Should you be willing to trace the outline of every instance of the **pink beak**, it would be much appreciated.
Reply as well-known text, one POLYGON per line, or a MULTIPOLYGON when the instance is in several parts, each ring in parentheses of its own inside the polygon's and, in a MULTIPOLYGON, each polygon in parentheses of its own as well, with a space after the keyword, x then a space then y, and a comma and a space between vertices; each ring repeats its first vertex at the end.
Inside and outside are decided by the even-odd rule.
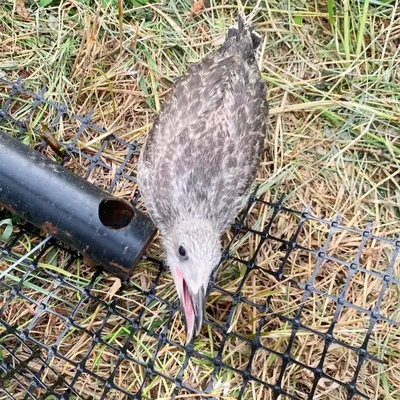
POLYGON ((191 293, 182 273, 179 269, 176 269, 176 283, 177 289, 181 303, 185 316, 186 323, 187 343, 190 342, 194 335, 195 324, 196 326, 196 336, 200 331, 202 326, 203 320, 203 314, 204 304, 205 298, 204 293, 201 289, 198 294, 191 293))

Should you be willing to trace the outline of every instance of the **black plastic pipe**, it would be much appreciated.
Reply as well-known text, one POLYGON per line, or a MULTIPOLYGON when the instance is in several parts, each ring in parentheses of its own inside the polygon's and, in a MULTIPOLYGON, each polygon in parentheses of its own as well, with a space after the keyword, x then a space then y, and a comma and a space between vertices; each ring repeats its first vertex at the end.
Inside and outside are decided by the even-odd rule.
POLYGON ((105 192, 4 132, 0 131, 0 204, 9 210, 67 244, 110 272, 124 279, 128 278, 154 235, 156 230, 151 220, 139 210, 134 209, 130 203, 116 198, 105 192))

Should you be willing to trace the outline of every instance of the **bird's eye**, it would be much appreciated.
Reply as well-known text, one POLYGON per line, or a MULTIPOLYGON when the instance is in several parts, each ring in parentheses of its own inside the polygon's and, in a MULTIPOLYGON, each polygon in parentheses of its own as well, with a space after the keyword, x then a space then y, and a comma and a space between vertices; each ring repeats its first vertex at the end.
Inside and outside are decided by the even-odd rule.
POLYGON ((182 246, 180 246, 178 250, 179 254, 181 257, 185 257, 186 255, 186 251, 184 247, 182 246))

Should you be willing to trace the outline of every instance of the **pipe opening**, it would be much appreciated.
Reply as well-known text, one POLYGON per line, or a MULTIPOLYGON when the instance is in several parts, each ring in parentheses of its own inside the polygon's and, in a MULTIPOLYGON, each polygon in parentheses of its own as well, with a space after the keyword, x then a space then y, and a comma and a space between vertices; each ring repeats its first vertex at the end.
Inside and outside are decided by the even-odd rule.
POLYGON ((124 201, 120 200, 108 199, 103 199, 99 206, 99 218, 103 225, 109 228, 114 229, 120 229, 126 227, 130 223, 133 218, 135 214, 132 206, 124 201))

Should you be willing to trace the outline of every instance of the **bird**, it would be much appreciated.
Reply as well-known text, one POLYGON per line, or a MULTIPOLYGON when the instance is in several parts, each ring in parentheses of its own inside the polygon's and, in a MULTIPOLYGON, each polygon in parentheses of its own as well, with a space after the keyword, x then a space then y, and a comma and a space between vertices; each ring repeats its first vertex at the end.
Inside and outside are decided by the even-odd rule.
POLYGON ((243 15, 238 13, 236 26, 229 28, 222 45, 188 68, 187 72, 174 83, 169 98, 163 102, 160 113, 156 117, 140 152, 137 179, 139 190, 148 213, 158 229, 165 256, 165 261, 170 270, 185 318, 186 336, 187 343, 200 334, 203 322, 208 284, 212 275, 217 269, 222 257, 221 237, 248 202, 264 149, 268 111, 267 89, 256 60, 256 52, 262 39, 252 26, 246 28, 243 15))

